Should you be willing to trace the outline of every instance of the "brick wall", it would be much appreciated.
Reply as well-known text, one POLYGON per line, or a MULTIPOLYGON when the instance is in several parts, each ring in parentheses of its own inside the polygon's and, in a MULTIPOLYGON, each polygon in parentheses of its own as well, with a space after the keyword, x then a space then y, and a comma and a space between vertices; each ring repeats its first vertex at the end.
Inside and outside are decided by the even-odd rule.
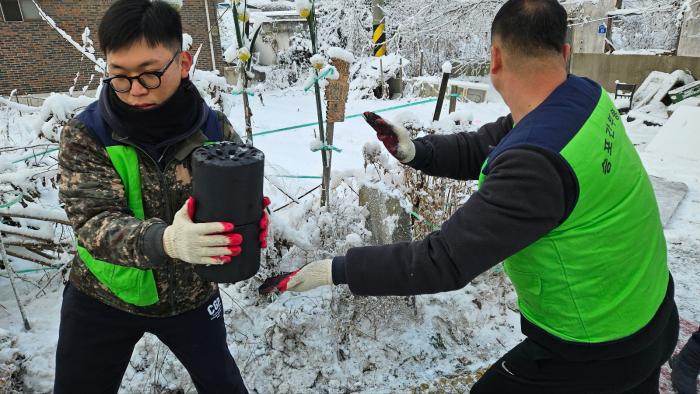
MULTIPOLYGON (((196 68, 206 70, 211 70, 211 52, 209 40, 204 0, 184 0, 182 11, 183 31, 191 35, 193 39, 193 43, 191 51, 193 56, 201 43, 202 47, 196 68)), ((223 69, 224 63, 219 34, 219 29, 217 19, 216 4, 221 0, 208 0, 209 11, 209 15, 211 23, 214 52, 215 56, 216 68, 220 70, 223 76, 223 69)))
MULTIPOLYGON (((89 89, 95 89, 101 75, 95 71, 93 63, 86 59, 43 20, 16 22, 5 22, 0 19, 0 96, 7 96, 13 89, 17 89, 20 95, 52 92, 66 92, 72 85, 77 72, 81 72, 75 89, 78 90, 87 84, 94 73, 94 79, 89 89)), ((100 18, 112 0, 38 0, 38 4, 52 19, 78 43, 82 44, 81 36, 85 28, 89 26, 98 57, 104 57, 98 49, 97 30, 100 18)), ((193 37, 193 54, 199 45, 203 43, 197 68, 211 70, 211 55, 204 4, 204 0, 185 0, 182 10, 183 30, 193 37)), ((217 68, 222 69, 223 62, 216 18, 215 1, 210 0, 209 4, 212 27, 217 68)))

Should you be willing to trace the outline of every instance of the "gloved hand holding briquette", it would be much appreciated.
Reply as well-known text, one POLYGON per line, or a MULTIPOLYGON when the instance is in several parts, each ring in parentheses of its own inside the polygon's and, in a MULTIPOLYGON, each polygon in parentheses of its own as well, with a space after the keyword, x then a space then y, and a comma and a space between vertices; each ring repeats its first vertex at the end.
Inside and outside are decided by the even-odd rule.
MULTIPOLYGON (((196 200, 191 196, 174 216, 173 224, 167 227, 163 234, 163 245, 165 253, 170 257, 194 264, 223 264, 231 262, 232 258, 241 254, 242 235, 233 232, 236 224, 225 222, 193 223, 196 200)), ((269 218, 265 210, 270 203, 270 199, 265 197, 263 203, 263 215, 260 222, 260 248, 267 248, 267 237, 269 218)))

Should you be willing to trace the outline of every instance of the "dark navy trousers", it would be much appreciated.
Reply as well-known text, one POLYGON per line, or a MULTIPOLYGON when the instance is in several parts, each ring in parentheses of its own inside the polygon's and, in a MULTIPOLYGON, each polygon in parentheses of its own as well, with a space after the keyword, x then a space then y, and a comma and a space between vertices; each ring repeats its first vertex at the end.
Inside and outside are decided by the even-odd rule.
POLYGON ((228 348, 221 299, 218 293, 201 307, 172 317, 158 318, 138 316, 113 308, 81 292, 69 284, 64 291, 56 359, 55 394, 72 393, 117 393, 134 348, 145 332, 152 333, 167 345, 188 371, 199 393, 247 393, 239 370, 228 348))

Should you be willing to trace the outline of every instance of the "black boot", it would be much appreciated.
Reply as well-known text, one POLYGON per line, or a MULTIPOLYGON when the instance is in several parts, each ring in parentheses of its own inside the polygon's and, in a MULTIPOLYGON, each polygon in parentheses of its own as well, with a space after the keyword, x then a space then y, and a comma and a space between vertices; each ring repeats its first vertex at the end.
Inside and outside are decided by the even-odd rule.
POLYGON ((697 394, 697 380, 700 369, 700 330, 694 333, 678 355, 672 357, 669 363, 672 369, 671 376, 673 388, 680 394, 697 394))

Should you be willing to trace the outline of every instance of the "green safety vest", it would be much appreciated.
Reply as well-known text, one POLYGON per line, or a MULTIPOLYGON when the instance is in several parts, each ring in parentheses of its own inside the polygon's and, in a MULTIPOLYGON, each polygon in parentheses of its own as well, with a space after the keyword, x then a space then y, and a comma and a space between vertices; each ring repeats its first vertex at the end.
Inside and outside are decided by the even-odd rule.
MULTIPOLYGON (((159 300, 155 279, 152 270, 147 270, 131 267, 122 266, 94 258, 86 248, 78 244, 77 250, 80 257, 92 274, 114 294, 124 302, 138 306, 146 306, 154 304, 159 300)), ((135 217, 141 220, 145 219, 142 197, 138 154, 132 146, 114 145, 105 148, 112 163, 122 181, 129 206, 135 217)))
POLYGON ((548 234, 506 260, 503 267, 517 291, 519 308, 524 318, 552 335, 567 341, 597 343, 616 340, 631 335, 649 323, 665 296, 669 279, 666 244, 657 204, 650 180, 609 96, 600 86, 586 79, 570 76, 568 81, 558 89, 543 103, 511 130, 485 161, 479 181, 480 187, 487 177, 488 165, 499 154, 512 147, 534 145, 556 152, 569 164, 578 182, 579 190, 578 200, 568 218, 548 234))

